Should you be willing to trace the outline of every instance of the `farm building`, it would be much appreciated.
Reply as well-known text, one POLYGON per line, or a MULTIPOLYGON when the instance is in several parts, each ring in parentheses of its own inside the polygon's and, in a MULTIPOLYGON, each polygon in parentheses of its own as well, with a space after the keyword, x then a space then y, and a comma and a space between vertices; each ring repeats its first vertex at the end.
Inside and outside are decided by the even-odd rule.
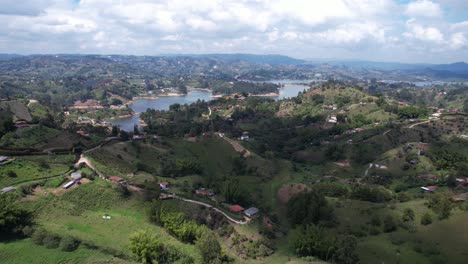
POLYGON ((72 174, 71 172, 71 177, 74 181, 78 181, 82 178, 82 174, 79 172, 73 172, 72 174))
POLYGON ((424 186, 426 187, 421 187, 421 189, 428 192, 432 192, 436 190, 438 187, 436 186, 424 186))
POLYGON ((1 192, 4 193, 5 193, 15 190, 16 188, 12 186, 8 186, 10 187, 6 187, 2 188, 1 192))
POLYGON ((64 185, 63 188, 66 189, 70 188, 75 182, 76 181, 70 181, 64 185))
POLYGON ((243 211, 245 209, 239 205, 231 205, 229 208, 230 211, 238 213, 239 212, 243 211))
POLYGON ((195 194, 201 196, 213 196, 214 194, 214 192, 210 190, 204 189, 206 188, 200 188, 196 190, 195 189, 195 194))
POLYGON ((160 182, 158 183, 161 189, 161 190, 165 190, 169 189, 169 183, 167 182, 160 182))
POLYGON ((120 183, 126 181, 122 178, 117 176, 110 176, 108 179, 113 182, 115 182, 120 183))
POLYGON ((0 163, 2 163, 8 160, 8 157, 4 156, 0 156, 0 163))
POLYGON ((243 212, 245 216, 246 216, 250 218, 257 216, 259 212, 259 209, 254 207, 250 207, 252 208, 249 208, 243 212))

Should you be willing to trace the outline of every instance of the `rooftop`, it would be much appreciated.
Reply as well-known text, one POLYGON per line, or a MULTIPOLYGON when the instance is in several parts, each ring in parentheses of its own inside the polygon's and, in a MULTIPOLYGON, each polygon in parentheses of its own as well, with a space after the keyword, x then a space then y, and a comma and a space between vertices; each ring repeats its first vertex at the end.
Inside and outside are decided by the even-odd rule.
POLYGON ((232 205, 228 208, 233 212, 240 212, 244 210, 244 208, 239 205, 232 205))

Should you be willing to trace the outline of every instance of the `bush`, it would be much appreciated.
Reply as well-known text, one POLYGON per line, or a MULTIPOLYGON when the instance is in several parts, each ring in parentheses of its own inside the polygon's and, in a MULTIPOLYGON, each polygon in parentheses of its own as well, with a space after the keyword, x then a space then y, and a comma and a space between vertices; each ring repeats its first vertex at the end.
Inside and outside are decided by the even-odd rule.
POLYGON ((32 240, 35 244, 42 245, 44 244, 44 238, 45 238, 47 234, 45 230, 41 229, 36 229, 33 233, 31 237, 32 240))
POLYGON ((64 251, 69 252, 73 251, 77 249, 80 243, 79 241, 74 238, 70 236, 65 236, 67 237, 62 238, 59 245, 60 250, 64 251))
POLYGON ((392 215, 387 215, 384 219, 383 224, 384 222, 384 232, 391 232, 396 230, 397 228, 397 223, 395 219, 392 215))
POLYGON ((428 225, 432 223, 432 218, 430 214, 428 213, 426 213, 422 216, 421 220, 421 224, 424 225, 428 225))
POLYGON ((27 237, 31 237, 33 235, 34 231, 34 229, 30 226, 25 226, 22 230, 23 235, 27 237))
POLYGON ((44 245, 48 248, 57 248, 59 246, 60 242, 60 237, 57 236, 53 234, 48 234, 44 237, 43 241, 43 245, 44 245))

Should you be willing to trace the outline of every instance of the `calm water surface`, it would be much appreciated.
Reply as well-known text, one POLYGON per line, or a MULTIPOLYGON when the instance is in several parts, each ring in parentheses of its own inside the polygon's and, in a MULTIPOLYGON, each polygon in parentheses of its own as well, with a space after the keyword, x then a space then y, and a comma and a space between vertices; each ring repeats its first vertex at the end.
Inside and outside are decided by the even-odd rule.
MULTIPOLYGON (((137 114, 127 118, 120 118, 109 121, 114 125, 120 126, 121 129, 127 131, 133 131, 134 125, 139 123, 139 117, 140 113, 145 112, 149 108, 159 110, 168 110, 170 105, 178 103, 179 104, 188 104, 193 103, 199 100, 209 101, 214 99, 211 91, 199 90, 191 90, 187 95, 179 96, 164 96, 153 99, 136 99, 129 107, 133 109, 137 114)), ((308 88, 307 86, 292 84, 287 84, 289 82, 285 82, 286 86, 281 88, 280 87, 279 96, 273 97, 269 97, 277 100, 294 97, 300 92, 301 92, 308 88)), ((281 82, 279 81, 275 81, 276 83, 281 82)))

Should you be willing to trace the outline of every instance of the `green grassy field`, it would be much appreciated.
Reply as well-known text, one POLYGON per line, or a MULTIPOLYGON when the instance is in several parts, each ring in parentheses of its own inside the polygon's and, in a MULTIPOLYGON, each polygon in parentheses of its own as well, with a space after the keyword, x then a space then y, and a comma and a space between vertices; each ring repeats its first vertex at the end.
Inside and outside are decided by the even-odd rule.
POLYGON ((15 158, 31 161, 37 162, 56 163, 66 164, 70 164, 76 159, 75 155, 33 155, 29 156, 21 156, 15 158))
POLYGON ((72 252, 65 252, 58 249, 47 249, 46 247, 34 244, 30 239, 22 239, 18 240, 6 241, 0 242, 0 263, 16 264, 33 263, 62 263, 77 264, 86 263, 90 264, 92 263, 96 264, 101 263, 134 263, 132 262, 118 259, 95 250, 92 250, 81 247, 72 252))
POLYGON ((69 165, 63 164, 56 164, 50 163, 48 164, 49 168, 41 167, 39 163, 31 161, 17 159, 9 163, 0 166, 0 187, 3 187, 13 185, 20 183, 61 174, 67 172, 69 169, 69 165), (9 174, 10 171, 16 173, 16 177, 10 177, 9 174))
POLYGON ((111 183, 96 179, 90 183, 82 185, 68 191, 60 197, 44 197, 34 203, 38 206, 43 206, 36 219, 39 225, 43 227, 47 230, 59 234, 67 234, 75 237, 83 241, 90 241, 100 247, 119 251, 129 255, 128 244, 129 236, 134 232, 142 229, 155 234, 164 242, 174 246, 183 252, 192 256, 196 259, 200 260, 200 255, 194 245, 186 244, 179 241, 170 235, 163 229, 148 222, 145 212, 145 208, 141 205, 139 200, 134 199, 122 198, 112 187, 111 183), (106 214, 112 217, 109 221, 101 218, 106 214))
POLYGON ((19 129, 13 132, 9 132, 2 137, 0 141, 0 145, 11 147, 34 147, 34 145, 39 144, 47 143, 51 139, 57 136, 62 133, 61 131, 43 126, 41 128, 37 125, 32 125, 34 126, 19 129))

